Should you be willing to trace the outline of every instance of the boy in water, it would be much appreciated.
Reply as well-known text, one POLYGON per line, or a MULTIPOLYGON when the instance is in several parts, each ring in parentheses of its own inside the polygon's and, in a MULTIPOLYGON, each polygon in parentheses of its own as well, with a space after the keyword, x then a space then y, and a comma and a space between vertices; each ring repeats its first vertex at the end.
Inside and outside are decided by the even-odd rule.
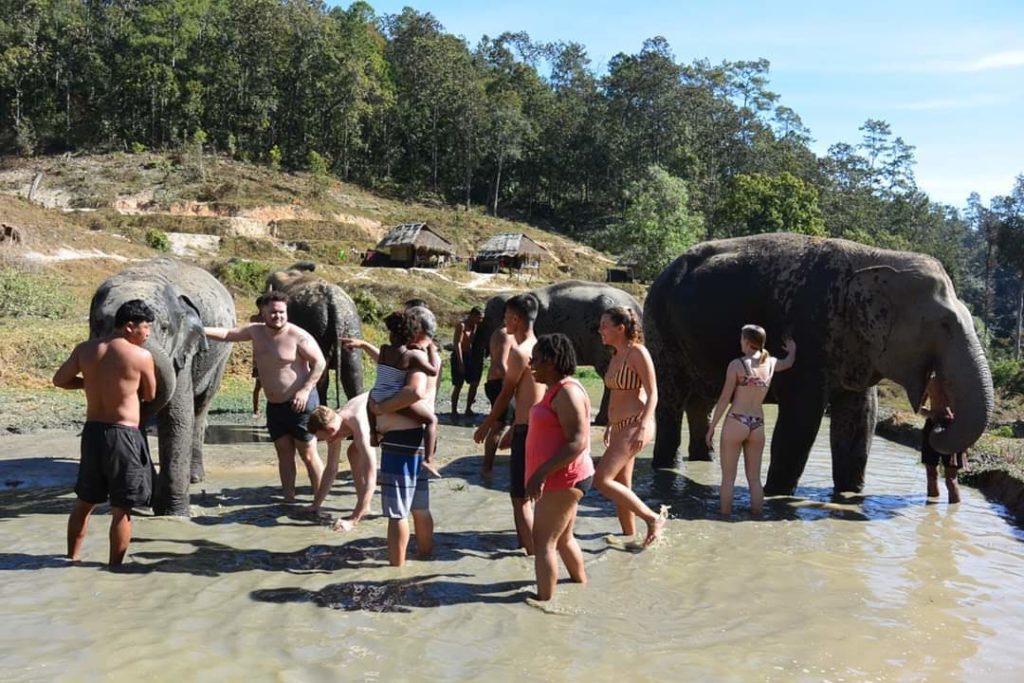
POLYGON ((110 500, 111 510, 109 564, 113 567, 122 563, 131 539, 132 527, 131 513, 134 507, 149 505, 152 492, 153 467, 145 435, 140 431, 141 401, 152 401, 156 394, 156 375, 152 355, 142 347, 150 335, 150 326, 156 316, 144 301, 137 299, 123 303, 115 313, 115 332, 109 336, 80 343, 53 376, 53 385, 68 390, 84 389, 87 402, 87 421, 82 431, 81 458, 75 490, 77 497, 68 521, 67 534, 67 553, 71 561, 78 562, 91 514, 96 505, 110 500))
POLYGON ((966 452, 947 454, 936 451, 930 444, 930 436, 936 425, 944 428, 948 426, 955 417, 952 406, 939 378, 933 372, 923 396, 920 411, 926 418, 922 433, 922 463, 926 466, 927 486, 927 497, 932 498, 939 497, 938 478, 938 463, 942 460, 949 504, 958 504, 960 500, 960 492, 958 482, 958 471, 967 465, 966 452))

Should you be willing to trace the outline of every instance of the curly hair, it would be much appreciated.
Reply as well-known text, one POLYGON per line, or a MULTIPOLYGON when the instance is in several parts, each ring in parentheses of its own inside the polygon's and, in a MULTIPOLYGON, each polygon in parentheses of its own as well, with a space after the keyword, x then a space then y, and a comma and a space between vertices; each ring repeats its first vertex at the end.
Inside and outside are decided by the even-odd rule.
POLYGON ((563 376, 569 376, 575 372, 577 361, 573 345, 566 335, 559 333, 542 335, 538 337, 533 352, 536 358, 543 360, 552 360, 556 371, 563 376))
POLYGON ((402 312, 394 312, 385 317, 383 321, 394 343, 405 343, 412 339, 414 335, 413 322, 413 317, 404 311, 402 312))
POLYGON ((643 331, 639 320, 635 312, 632 308, 624 307, 616 307, 605 311, 604 315, 608 316, 613 325, 620 325, 624 326, 628 343, 644 343, 643 331))

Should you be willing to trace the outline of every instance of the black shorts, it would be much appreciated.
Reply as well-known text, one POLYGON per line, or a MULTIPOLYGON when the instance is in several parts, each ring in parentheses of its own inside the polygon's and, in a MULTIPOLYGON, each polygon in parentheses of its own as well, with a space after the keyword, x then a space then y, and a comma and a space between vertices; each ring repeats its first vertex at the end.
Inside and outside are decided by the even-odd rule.
POLYGON ((510 465, 510 481, 509 490, 511 498, 526 498, 526 483, 525 479, 526 467, 526 446, 528 425, 522 424, 512 426, 512 435, 510 465))
MULTIPOLYGON (((967 463, 966 453, 964 452, 950 454, 942 453, 931 447, 930 440, 930 436, 936 426, 936 422, 930 419, 926 419, 922 432, 921 459, 922 463, 929 466, 937 466, 941 460, 944 467, 953 467, 962 468, 966 467, 967 463)), ((942 420, 939 424, 944 427, 949 425, 948 420, 942 420)))
POLYGON ((122 508, 131 508, 149 505, 152 493, 154 468, 145 435, 135 427, 97 422, 87 422, 83 429, 81 441, 81 457, 75 489, 76 496, 87 503, 96 504, 105 502, 109 499, 112 506, 122 508))
POLYGON ((267 426, 271 440, 275 441, 284 436, 291 436, 298 441, 309 442, 316 437, 307 430, 308 421, 311 414, 319 405, 319 397, 315 388, 310 392, 304 412, 296 413, 291 406, 291 401, 280 403, 267 402, 267 426))
POLYGON ((593 483, 593 475, 575 483, 573 487, 583 492, 584 496, 591 490, 593 483))
MULTIPOLYGON (((486 396, 490 402, 492 408, 495 403, 503 385, 503 379, 493 379, 486 382, 484 386, 486 396)), ((514 418, 514 398, 509 403, 504 413, 498 417, 499 424, 507 425, 512 423, 514 418)))
POLYGON ((478 385, 482 376, 482 370, 483 364, 482 359, 476 360, 471 355, 462 357, 467 361, 463 364, 459 363, 453 352, 451 359, 451 368, 452 382, 453 386, 460 386, 465 383, 472 385, 478 385))

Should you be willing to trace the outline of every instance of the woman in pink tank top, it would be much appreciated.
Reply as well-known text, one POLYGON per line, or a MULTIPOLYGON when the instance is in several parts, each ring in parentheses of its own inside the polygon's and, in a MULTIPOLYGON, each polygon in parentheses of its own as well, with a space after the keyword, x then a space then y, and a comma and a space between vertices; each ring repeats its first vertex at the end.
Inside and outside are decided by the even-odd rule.
POLYGON ((531 408, 526 447, 526 495, 536 501, 533 526, 538 600, 550 600, 558 580, 557 556, 561 557, 573 582, 583 583, 587 581, 582 554, 573 532, 579 501, 591 486, 595 469, 590 453, 590 400, 584 388, 571 376, 576 366, 576 358, 571 342, 564 334, 552 334, 538 337, 530 362, 534 380, 549 387, 542 400, 531 408))

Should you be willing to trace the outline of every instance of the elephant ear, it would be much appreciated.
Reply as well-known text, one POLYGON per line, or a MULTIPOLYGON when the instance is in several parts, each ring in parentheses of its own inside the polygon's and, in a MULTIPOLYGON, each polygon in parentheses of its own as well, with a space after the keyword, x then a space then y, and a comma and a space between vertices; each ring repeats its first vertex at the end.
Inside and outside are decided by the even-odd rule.
POLYGON ((904 316, 913 314, 913 309, 926 289, 932 287, 933 283, 916 270, 898 270, 890 266, 881 265, 861 269, 855 272, 847 289, 846 302, 846 313, 848 322, 871 350, 872 358, 878 358, 889 344, 895 322, 904 316))
POLYGON ((181 317, 175 346, 172 357, 176 373, 181 370, 192 356, 201 351, 205 351, 210 347, 203 330, 203 323, 198 309, 192 301, 185 295, 179 295, 178 300, 180 307, 179 313, 181 317))

